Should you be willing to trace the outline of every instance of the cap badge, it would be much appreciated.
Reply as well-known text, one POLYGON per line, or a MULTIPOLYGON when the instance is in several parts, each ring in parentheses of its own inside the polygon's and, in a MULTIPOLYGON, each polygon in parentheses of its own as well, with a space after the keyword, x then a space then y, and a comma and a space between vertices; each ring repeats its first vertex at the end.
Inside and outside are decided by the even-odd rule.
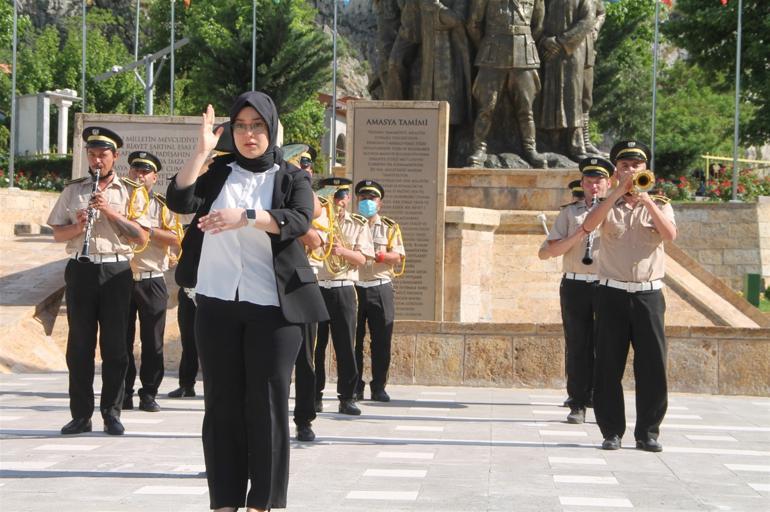
POLYGON ((591 164, 594 165, 598 163, 597 159, 591 159, 591 164))
POLYGON ((99 133, 99 129, 97 128, 93 128, 91 131, 92 135, 98 135, 99 133))
POLYGON ((147 154, 146 152, 140 152, 139 154, 140 158, 146 158, 147 154))
POLYGON ((634 147, 636 146, 636 142, 632 141, 631 140, 628 144, 629 147, 634 147))

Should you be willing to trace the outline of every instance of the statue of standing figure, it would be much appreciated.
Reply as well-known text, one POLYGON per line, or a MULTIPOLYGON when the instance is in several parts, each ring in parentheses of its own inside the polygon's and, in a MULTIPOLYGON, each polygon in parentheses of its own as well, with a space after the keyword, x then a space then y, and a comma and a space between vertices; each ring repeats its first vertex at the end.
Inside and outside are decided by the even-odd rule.
POLYGON ((541 66, 535 43, 541 33, 544 11, 544 0, 472 0, 471 11, 467 26, 469 35, 478 48, 475 64, 479 69, 473 88, 473 95, 479 105, 473 132, 473 151, 467 164, 472 167, 482 167, 486 159, 486 139, 492 126, 494 112, 501 97, 510 98, 521 135, 522 157, 535 168, 547 168, 547 159, 536 150, 536 131, 533 113, 533 104, 541 86, 537 70, 541 66))
POLYGON ((594 0, 545 0, 545 16, 542 35, 539 41, 539 48, 544 62, 542 68, 543 88, 538 119, 538 127, 546 136, 548 145, 551 150, 568 155, 572 160, 579 161, 587 157, 583 131, 584 122, 583 101, 587 48, 586 41, 594 29, 595 11, 594 0))

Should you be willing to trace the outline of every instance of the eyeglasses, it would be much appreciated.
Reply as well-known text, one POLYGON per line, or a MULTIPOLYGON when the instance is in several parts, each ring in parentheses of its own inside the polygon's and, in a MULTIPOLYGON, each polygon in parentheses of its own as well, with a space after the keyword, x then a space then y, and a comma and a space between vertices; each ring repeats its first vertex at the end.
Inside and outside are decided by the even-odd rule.
POLYGON ((232 126, 234 133, 243 134, 255 132, 262 131, 266 130, 266 124, 262 121, 258 121, 250 124, 244 123, 234 123, 232 126))

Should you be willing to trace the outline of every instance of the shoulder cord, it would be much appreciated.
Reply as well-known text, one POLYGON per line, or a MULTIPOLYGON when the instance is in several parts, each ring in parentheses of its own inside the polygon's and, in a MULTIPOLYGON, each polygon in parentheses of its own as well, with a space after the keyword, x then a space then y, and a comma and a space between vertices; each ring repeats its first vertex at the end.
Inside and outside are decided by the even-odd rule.
MULTIPOLYGON (((387 252, 391 252, 394 244, 394 240, 400 240, 403 246, 403 239, 400 227, 396 222, 389 231, 387 247, 387 252)), ((401 269, 397 272, 394 266, 391 267, 394 277, 398 277, 404 274, 406 261, 406 256, 401 257, 401 269)))

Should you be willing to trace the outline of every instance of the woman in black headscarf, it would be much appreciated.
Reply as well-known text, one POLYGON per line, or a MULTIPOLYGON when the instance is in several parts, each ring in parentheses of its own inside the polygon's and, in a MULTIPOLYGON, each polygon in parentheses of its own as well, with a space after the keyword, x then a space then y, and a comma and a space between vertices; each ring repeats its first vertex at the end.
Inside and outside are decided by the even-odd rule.
POLYGON ((277 145, 278 115, 271 97, 259 92, 246 92, 237 98, 229 114, 234 153, 215 158, 205 175, 197 173, 224 132, 221 127, 214 131, 214 111, 210 104, 203 116, 197 149, 168 187, 168 206, 175 212, 196 214, 183 242, 183 253, 175 274, 180 286, 197 288, 195 333, 203 372, 205 407, 202 436, 212 510, 233 510, 246 504, 249 511, 286 507, 289 452, 288 398, 291 373, 301 342, 301 324, 328 319, 314 274, 297 239, 308 231, 313 213, 313 195, 308 174, 285 162, 277 145))

